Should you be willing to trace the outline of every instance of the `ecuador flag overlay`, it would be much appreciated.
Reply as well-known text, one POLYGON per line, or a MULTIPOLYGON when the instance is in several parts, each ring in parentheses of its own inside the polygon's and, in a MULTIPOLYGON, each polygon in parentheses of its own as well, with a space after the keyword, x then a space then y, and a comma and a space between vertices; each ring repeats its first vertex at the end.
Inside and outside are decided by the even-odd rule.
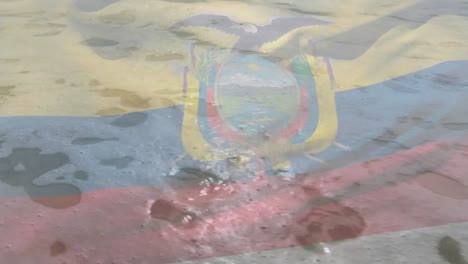
MULTIPOLYGON (((326 245, 380 235, 468 222, 468 2, 461 0, 440 1, 430 0, 390 1, 382 2, 365 0, 303 1, 215 1, 72 0, 59 2, 49 0, 0 0, 0 221, 0 263, 168 263, 214 259, 241 254, 299 248, 318 254, 317 248, 333 256, 326 245)), ((438 262, 467 263, 460 249, 468 243, 446 236, 439 241, 438 262)))

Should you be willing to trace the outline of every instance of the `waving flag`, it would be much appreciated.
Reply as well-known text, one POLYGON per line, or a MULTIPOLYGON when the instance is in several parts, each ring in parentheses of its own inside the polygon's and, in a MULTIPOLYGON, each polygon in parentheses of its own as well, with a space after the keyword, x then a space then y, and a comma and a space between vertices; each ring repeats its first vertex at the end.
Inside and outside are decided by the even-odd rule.
POLYGON ((307 248, 311 245, 364 236, 468 221, 468 198, 466 157, 468 153, 468 66, 466 1, 397 1, 384 5, 363 0, 292 3, 247 4, 239 1, 98 1, 76 0, 61 4, 42 1, 3 2, 0 11, 5 23, 1 25, 0 60, 0 153, 1 229, 7 247, 0 249, 0 258, 10 263, 62 263, 168 263, 298 246, 307 248))

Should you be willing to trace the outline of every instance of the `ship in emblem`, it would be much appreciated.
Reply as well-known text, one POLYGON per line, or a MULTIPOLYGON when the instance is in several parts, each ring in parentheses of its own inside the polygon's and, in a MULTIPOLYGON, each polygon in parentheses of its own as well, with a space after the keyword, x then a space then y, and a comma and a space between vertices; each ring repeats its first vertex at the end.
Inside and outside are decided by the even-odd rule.
POLYGON ((291 31, 302 27, 324 25, 330 23, 309 17, 287 17, 274 19, 267 25, 261 26, 236 22, 227 17, 218 15, 198 15, 186 19, 172 26, 170 30, 182 30, 186 27, 202 26, 215 28, 229 34, 238 35, 238 40, 231 49, 206 48, 191 44, 191 66, 186 68, 184 79, 184 90, 186 94, 182 140, 187 151, 193 158, 204 161, 233 160, 255 165, 255 177, 264 178, 290 166, 289 158, 293 155, 307 155, 325 150, 335 139, 337 125, 333 86, 334 81, 330 65, 326 58, 319 58, 313 55, 300 53, 298 49, 288 57, 283 54, 258 52, 265 43, 272 43, 291 31))

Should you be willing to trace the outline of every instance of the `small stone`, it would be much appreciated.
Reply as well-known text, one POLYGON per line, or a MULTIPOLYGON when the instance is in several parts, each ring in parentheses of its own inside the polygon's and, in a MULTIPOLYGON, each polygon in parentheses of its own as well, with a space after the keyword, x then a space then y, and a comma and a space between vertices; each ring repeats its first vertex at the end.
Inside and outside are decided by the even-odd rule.
POLYGON ((55 241, 50 247, 50 256, 52 256, 54 257, 59 255, 65 253, 67 249, 65 244, 64 243, 60 241, 55 241))

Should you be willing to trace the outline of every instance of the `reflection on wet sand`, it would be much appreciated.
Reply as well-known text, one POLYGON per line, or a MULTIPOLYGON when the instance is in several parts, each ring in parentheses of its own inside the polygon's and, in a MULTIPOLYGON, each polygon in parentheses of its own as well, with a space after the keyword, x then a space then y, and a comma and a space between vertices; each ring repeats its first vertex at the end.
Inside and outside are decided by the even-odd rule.
POLYGON ((61 167, 69 163, 69 157, 64 153, 46 154, 42 154, 40 149, 24 148, 18 148, 13 150, 9 157, 0 158, 0 181, 12 186, 19 186, 23 187, 32 200, 45 206, 58 209, 70 207, 79 203, 81 199, 81 190, 72 184, 66 183, 52 183, 44 185, 38 185, 34 183, 34 180, 44 174, 61 167))

